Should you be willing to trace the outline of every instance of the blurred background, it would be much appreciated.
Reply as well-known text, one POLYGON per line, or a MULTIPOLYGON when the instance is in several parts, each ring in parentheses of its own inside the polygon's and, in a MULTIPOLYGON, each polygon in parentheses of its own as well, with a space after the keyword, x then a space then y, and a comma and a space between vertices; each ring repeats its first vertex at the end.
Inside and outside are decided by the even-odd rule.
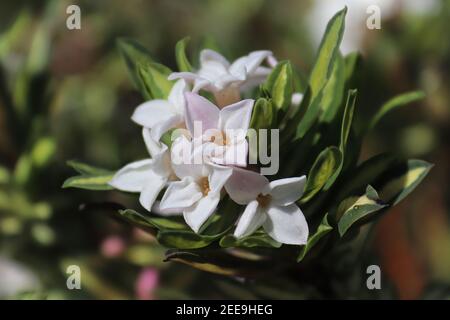
POLYGON ((220 48, 221 52, 231 60, 254 50, 271 49, 278 59, 289 59, 301 70, 308 73, 328 19, 346 4, 349 8, 342 50, 344 54, 357 50, 362 51, 364 58, 358 83, 360 94, 357 107, 361 117, 370 117, 389 97, 411 90, 424 90, 426 99, 390 114, 367 139, 361 159, 390 149, 402 156, 423 159, 436 164, 430 174, 411 196, 379 221, 369 251, 379 262, 383 275, 384 297, 406 299, 450 297, 450 187, 449 183, 450 131, 450 40, 450 1, 446 0, 326 0, 306 1, 284 0, 171 1, 153 0, 42 1, 6 0, 0 2, 0 298, 98 299, 261 298, 302 298, 304 293, 289 294, 284 290, 256 287, 251 290, 230 279, 204 273, 183 265, 163 262, 164 250, 152 237, 115 219, 108 208, 99 204, 111 201, 136 206, 136 198, 113 192, 90 192, 61 188, 63 181, 74 173, 65 164, 67 160, 74 159, 112 169, 146 156, 139 128, 129 120, 133 110, 143 100, 132 85, 116 46, 116 39, 123 36, 133 38, 148 48, 156 60, 175 70, 174 45, 180 38, 191 36, 189 52, 192 62, 197 63, 198 49, 205 46, 220 48), (68 290, 66 267, 74 263, 82 268, 82 290, 68 290), (81 9, 81 30, 68 30, 66 7, 76 3, 81 9), (367 6, 377 4, 381 10, 381 30, 366 28, 367 6))

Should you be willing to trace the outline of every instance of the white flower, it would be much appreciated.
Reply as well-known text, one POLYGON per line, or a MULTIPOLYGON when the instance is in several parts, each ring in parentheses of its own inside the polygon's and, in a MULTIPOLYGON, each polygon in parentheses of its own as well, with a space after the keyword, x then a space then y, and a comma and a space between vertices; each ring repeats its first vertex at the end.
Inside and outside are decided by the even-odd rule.
POLYGON ((132 116, 132 120, 142 126, 151 129, 151 136, 154 140, 159 141, 162 135, 170 129, 184 126, 184 114, 185 104, 184 93, 187 92, 187 86, 184 80, 179 80, 173 86, 167 100, 157 99, 145 102, 137 107, 132 116))
POLYGON ((195 93, 186 93, 186 126, 194 139, 203 139, 205 150, 209 150, 212 161, 218 164, 231 165, 246 166, 248 150, 248 144, 246 138, 252 112, 254 100, 246 99, 220 109, 205 98, 195 93), (197 128, 201 123, 201 131, 197 128))
POLYGON ((196 73, 190 72, 179 72, 173 73, 169 76, 169 80, 182 78, 189 82, 194 84, 193 92, 197 92, 201 89, 214 93, 217 103, 220 107, 236 102, 240 100, 240 91, 247 90, 262 83, 271 72, 271 68, 260 65, 267 59, 271 64, 276 60, 271 58, 273 53, 269 51, 255 51, 246 56, 239 58, 231 64, 221 54, 209 49, 204 49, 200 54, 200 68, 196 73))
POLYGON ((169 213, 182 212, 186 222, 194 231, 198 233, 201 227, 214 212, 220 200, 222 188, 232 173, 232 168, 211 164, 188 164, 174 165, 174 169, 177 175, 181 180, 170 183, 159 205, 158 210, 163 213, 169 213))
POLYGON ((239 204, 247 205, 237 224, 234 234, 235 238, 240 238, 250 235, 262 226, 267 233, 275 240, 282 243, 300 245, 306 244, 309 232, 307 223, 302 212, 295 203, 301 196, 304 189, 306 176, 282 179, 270 182, 263 176, 255 172, 234 168, 233 173, 226 184, 225 188, 231 198, 239 204))
POLYGON ((170 154, 166 145, 158 143, 152 138, 148 129, 144 128, 143 133, 144 140, 151 158, 130 163, 118 171, 109 183, 113 187, 119 190, 129 192, 139 192, 140 196, 139 200, 141 204, 146 210, 150 211, 154 202, 161 190, 165 187, 167 182, 174 179, 174 173, 171 166, 170 154))

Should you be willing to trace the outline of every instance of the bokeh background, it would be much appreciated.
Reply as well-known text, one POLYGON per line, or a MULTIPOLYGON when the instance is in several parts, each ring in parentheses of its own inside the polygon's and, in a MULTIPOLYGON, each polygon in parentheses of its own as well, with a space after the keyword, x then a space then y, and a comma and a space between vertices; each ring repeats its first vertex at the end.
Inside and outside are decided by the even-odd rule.
MULTIPOLYGON (((289 59, 300 69, 308 73, 327 21, 346 4, 349 8, 342 48, 343 54, 358 50, 364 55, 358 86, 361 93, 357 107, 361 116, 367 118, 389 98, 405 91, 421 89, 427 94, 426 99, 392 113, 371 134, 364 145, 362 159, 389 149, 404 157, 422 158, 436 165, 430 174, 412 195, 378 222, 366 251, 379 262, 383 276, 383 289, 378 297, 408 299, 450 297, 450 187, 449 183, 450 57, 450 0, 334 0, 298 1, 230 0, 180 1, 144 0, 48 1, 3 0, 0 4, 0 298, 63 299, 290 298, 303 298, 302 292, 289 293, 285 290, 255 285, 251 290, 237 281, 204 273, 183 265, 163 262, 165 252, 152 237, 116 220, 106 204, 111 201, 136 206, 135 198, 114 192, 90 192, 60 188, 63 182, 73 172, 64 165, 71 158, 113 169, 145 156, 139 128, 129 120, 133 110, 143 100, 132 85, 116 46, 117 37, 130 37, 145 45, 158 61, 175 69, 174 45, 180 38, 191 36, 189 54, 195 64, 201 46, 217 47, 231 60, 254 50, 270 48, 279 59, 289 59), (379 5, 383 22, 379 31, 365 28, 366 9, 371 4, 379 5), (82 268, 82 290, 68 290, 66 268, 73 263, 82 268), (81 30, 67 30, 66 25, 66 9, 72 3, 81 7, 81 30)), ((347 298, 364 298, 359 293, 347 298)))

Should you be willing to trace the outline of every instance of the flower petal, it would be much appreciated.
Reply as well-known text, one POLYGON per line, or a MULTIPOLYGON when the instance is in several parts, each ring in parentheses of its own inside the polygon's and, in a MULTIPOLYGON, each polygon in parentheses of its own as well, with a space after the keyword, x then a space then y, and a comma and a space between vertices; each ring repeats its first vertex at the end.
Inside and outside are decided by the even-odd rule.
POLYGON ((159 123, 167 121, 173 117, 176 113, 175 108, 169 101, 163 100, 158 99, 145 102, 139 105, 135 110, 131 118, 135 122, 140 125, 151 129, 152 128, 159 123))
POLYGON ((222 130, 241 130, 246 133, 249 126, 251 116, 254 102, 254 100, 250 99, 246 99, 228 106, 220 110, 219 121, 219 128, 222 130))
POLYGON ((233 169, 229 167, 222 166, 213 164, 208 164, 207 166, 211 169, 211 173, 210 173, 208 178, 209 182, 210 192, 216 193, 220 193, 221 190, 231 175, 233 171, 233 169))
POLYGON ((282 243, 288 244, 301 245, 306 244, 309 234, 308 225, 302 212, 297 205, 293 204, 284 207, 278 206, 270 206, 267 211, 268 218, 263 225, 265 231, 274 239, 282 243))
POLYGON ((183 214, 186 222, 192 229, 197 234, 201 227, 206 221, 214 212, 220 200, 220 194, 208 194, 208 196, 204 197, 198 201, 195 205, 190 208, 184 210, 183 214))
POLYGON ((272 197, 272 203, 275 205, 286 206, 291 204, 298 200, 302 196, 304 189, 306 181, 306 176, 299 177, 295 177, 276 180, 271 182, 267 188, 264 192, 266 194, 270 194, 272 197))
POLYGON ((233 168, 233 172, 231 176, 225 185, 225 188, 232 200, 241 205, 246 204, 256 199, 256 198, 269 183, 268 179, 258 173, 251 171, 238 168, 233 168))
POLYGON ((159 156, 166 151, 167 151, 167 146, 164 144, 153 138, 152 134, 150 129, 144 127, 142 131, 143 138, 147 149, 149 153, 153 159, 159 156))
POLYGON ((114 188, 122 191, 133 192, 141 192, 145 186, 149 183, 150 179, 154 176, 153 167, 153 159, 146 159, 134 162, 133 162, 125 166, 117 172, 109 183, 114 188))
POLYGON ((246 207, 243 213, 240 217, 237 224, 234 234, 235 238, 240 238, 248 236, 254 233, 259 227, 263 225, 267 217, 266 213, 261 210, 260 209, 258 202, 255 200, 249 203, 246 207))
POLYGON ((223 150, 218 149, 221 147, 216 147, 217 152, 211 153, 214 155, 210 158, 214 163, 222 165, 233 166, 245 167, 247 165, 248 145, 247 140, 242 140, 236 144, 230 146, 224 147, 223 146, 223 150))
POLYGON ((203 134, 206 130, 211 129, 217 128, 219 117, 219 109, 213 104, 205 98, 197 94, 188 92, 189 93, 185 93, 186 103, 187 101, 186 110, 186 127, 191 133, 192 137, 197 137, 203 134), (197 125, 201 123, 201 132, 195 132, 194 127, 197 121, 197 125))
POLYGON ((155 174, 154 174, 150 181, 147 182, 147 183, 141 192, 139 199, 140 204, 148 211, 151 211, 153 204, 160 192, 164 187, 167 181, 167 178, 162 177, 155 174))
POLYGON ((195 182, 187 178, 180 181, 170 183, 161 201, 160 206, 162 210, 178 208, 187 208, 191 206, 195 203, 202 198, 202 194, 196 182, 195 182))
POLYGON ((161 209, 160 204, 162 203, 159 201, 155 201, 151 209, 151 212, 162 216, 168 216, 166 217, 173 216, 179 216, 183 214, 183 208, 178 208, 164 209, 166 210, 161 209))
POLYGON ((184 115, 185 106, 186 102, 185 103, 184 93, 188 91, 188 87, 186 83, 183 79, 180 79, 174 84, 168 97, 168 101, 175 107, 177 113, 181 115, 184 115))
POLYGON ((203 49, 200 53, 200 64, 202 65, 209 62, 216 62, 227 68, 228 68, 230 64, 229 64, 228 60, 219 53, 213 50, 209 49, 203 49))

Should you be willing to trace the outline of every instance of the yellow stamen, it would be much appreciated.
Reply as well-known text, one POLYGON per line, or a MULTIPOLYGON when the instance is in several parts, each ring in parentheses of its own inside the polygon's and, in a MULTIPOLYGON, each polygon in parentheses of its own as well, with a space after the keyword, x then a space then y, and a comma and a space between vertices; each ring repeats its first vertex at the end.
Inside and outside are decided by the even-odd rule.
POLYGON ((201 191, 203 195, 204 196, 205 196, 210 192, 210 188, 208 178, 206 177, 204 177, 200 179, 199 184, 201 191))
POLYGON ((268 194, 268 195, 259 194, 256 199, 261 207, 267 207, 271 201, 272 196, 268 194))

